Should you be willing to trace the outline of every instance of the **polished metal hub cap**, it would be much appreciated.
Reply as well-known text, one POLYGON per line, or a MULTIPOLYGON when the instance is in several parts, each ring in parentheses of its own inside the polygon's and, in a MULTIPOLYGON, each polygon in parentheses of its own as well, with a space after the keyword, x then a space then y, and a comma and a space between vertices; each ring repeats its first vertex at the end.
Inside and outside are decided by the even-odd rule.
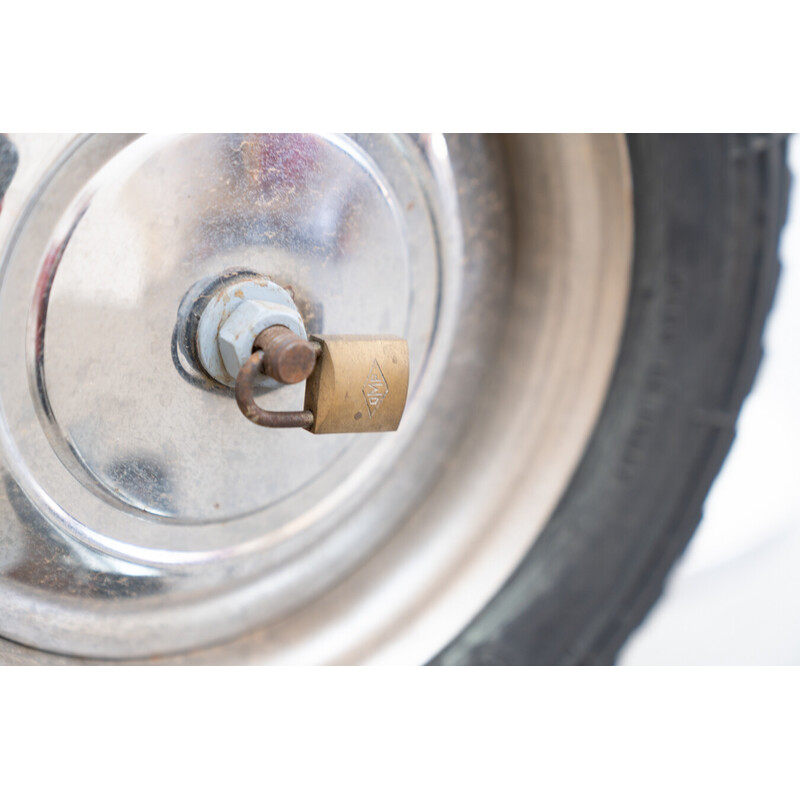
MULTIPOLYGON (((504 145, 491 137, 287 135, 96 136, 67 141, 19 137, 20 166, 0 215, 0 443, 6 468, 0 575, 0 635, 24 645, 74 656, 137 658, 190 651, 241 638, 204 656, 213 660, 415 660, 429 657, 464 625, 508 573, 534 537, 573 470, 602 401, 621 330, 629 267, 630 197, 624 148, 616 137, 530 138, 504 145), (411 370, 407 410, 398 433, 312 437, 300 431, 257 429, 240 415, 230 389, 208 378, 182 340, 197 287, 210 286, 233 270, 290 288, 309 334, 389 334, 408 339, 411 370), (522 503, 521 483, 534 486, 522 503)), ((266 387, 270 409, 301 408, 303 386, 266 387)))

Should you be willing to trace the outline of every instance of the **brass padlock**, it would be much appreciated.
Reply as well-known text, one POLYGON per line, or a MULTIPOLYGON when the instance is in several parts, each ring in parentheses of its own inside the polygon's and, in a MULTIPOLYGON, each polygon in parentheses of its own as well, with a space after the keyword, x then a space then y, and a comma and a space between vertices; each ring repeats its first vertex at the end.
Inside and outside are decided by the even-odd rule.
POLYGON ((314 433, 360 433, 393 431, 398 428, 406 403, 409 375, 408 345, 404 339, 392 336, 312 336, 308 342, 281 325, 264 330, 255 340, 254 353, 240 370, 236 382, 235 395, 242 413, 254 423, 269 427, 303 427, 314 433), (271 412, 257 405, 253 397, 253 385, 259 371, 287 384, 307 379, 304 411, 271 412))
POLYGON ((397 337, 377 336, 343 336, 313 336, 312 341, 319 343, 321 347, 315 367, 306 384, 305 409, 313 414, 315 420, 309 430, 314 433, 334 433, 394 431, 398 428, 406 403, 409 374, 408 342, 397 337))

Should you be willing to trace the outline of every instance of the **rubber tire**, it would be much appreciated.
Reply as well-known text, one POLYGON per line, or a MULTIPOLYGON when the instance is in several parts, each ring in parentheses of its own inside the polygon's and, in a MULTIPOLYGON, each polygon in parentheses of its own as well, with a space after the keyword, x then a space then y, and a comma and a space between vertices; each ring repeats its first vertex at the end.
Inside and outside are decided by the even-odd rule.
POLYGON ((778 280, 778 240, 786 215, 789 182, 785 136, 728 134, 724 135, 631 135, 628 139, 634 189, 635 239, 632 285, 623 340, 607 400, 584 457, 556 511, 517 570, 494 599, 453 643, 434 659, 433 664, 608 664, 657 599, 668 572, 701 520, 703 501, 729 450, 741 404, 752 385, 762 355, 761 336, 778 280))

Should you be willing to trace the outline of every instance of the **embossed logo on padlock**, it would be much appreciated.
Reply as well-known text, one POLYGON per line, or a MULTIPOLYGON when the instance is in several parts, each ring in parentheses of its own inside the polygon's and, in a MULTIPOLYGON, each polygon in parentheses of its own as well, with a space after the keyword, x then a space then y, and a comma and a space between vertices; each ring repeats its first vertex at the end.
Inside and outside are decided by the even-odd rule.
POLYGON ((385 336, 313 336, 322 347, 315 368, 306 385, 305 408, 314 414, 314 423, 310 430, 314 433, 336 433, 393 431, 398 428, 405 406, 408 388, 409 367, 407 342, 401 338, 385 336))
POLYGON ((377 359, 372 362, 372 367, 362 390, 366 399, 370 418, 374 415, 382 401, 388 394, 388 385, 384 377, 377 359))

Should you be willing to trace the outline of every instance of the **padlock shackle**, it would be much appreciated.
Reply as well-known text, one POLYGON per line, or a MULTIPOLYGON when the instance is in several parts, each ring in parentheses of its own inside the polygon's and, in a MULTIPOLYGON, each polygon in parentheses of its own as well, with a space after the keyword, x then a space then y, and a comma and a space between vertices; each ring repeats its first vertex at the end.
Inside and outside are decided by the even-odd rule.
POLYGON ((255 401, 253 394, 254 381, 263 371, 265 352, 259 349, 255 351, 240 370, 236 378, 235 391, 235 397, 239 408, 246 418, 257 425, 274 428, 311 428, 314 423, 314 415, 310 410, 282 412, 270 411, 262 408, 255 401))

